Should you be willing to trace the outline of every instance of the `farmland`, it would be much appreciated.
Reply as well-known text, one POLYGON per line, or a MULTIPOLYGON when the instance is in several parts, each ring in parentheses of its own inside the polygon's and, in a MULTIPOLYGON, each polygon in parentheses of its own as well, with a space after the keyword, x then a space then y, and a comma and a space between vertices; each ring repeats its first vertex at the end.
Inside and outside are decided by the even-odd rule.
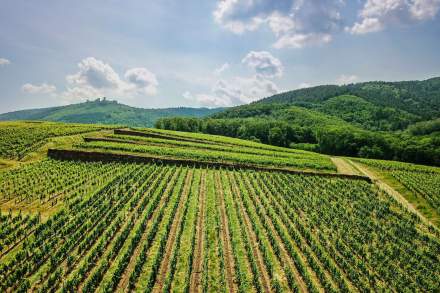
POLYGON ((234 164, 247 165, 255 165, 273 167, 283 167, 301 169, 329 171, 336 171, 335 167, 327 156, 305 151, 282 148, 246 141, 230 138, 201 134, 184 134, 168 131, 147 130, 141 131, 129 131, 119 130, 112 135, 106 135, 103 137, 88 137, 85 142, 76 144, 75 148, 81 150, 88 150, 156 156, 164 158, 185 159, 203 162, 222 162, 234 164))
POLYGON ((376 169, 378 173, 382 173, 389 178, 396 181, 404 187, 410 194, 409 198, 432 218, 434 222, 440 222, 440 168, 434 167, 411 164, 400 162, 393 162, 377 160, 357 159, 361 163, 376 169))
POLYGON ((402 291, 435 291, 440 285, 440 233, 368 180, 360 176, 336 176, 336 168, 328 156, 308 152, 276 147, 252 142, 213 136, 143 129, 136 129, 129 133, 100 131, 77 140, 67 149, 65 145, 57 151, 92 151, 109 160, 90 158, 46 158, 33 162, 20 162, 19 166, 2 171, 0 181, 0 205, 2 212, 0 220, 0 291, 67 292, 310 292, 402 291), (127 155, 154 158, 151 162, 130 161, 123 158, 127 155), (115 160, 113 154, 119 154, 121 159, 115 160))
POLYGON ((46 143, 50 138, 68 136, 76 134, 86 133, 104 129, 110 129, 113 127, 107 126, 76 124, 66 124, 46 122, 32 121, 14 122, 0 122, 0 157, 10 159, 21 159, 30 152, 34 151, 46 143))

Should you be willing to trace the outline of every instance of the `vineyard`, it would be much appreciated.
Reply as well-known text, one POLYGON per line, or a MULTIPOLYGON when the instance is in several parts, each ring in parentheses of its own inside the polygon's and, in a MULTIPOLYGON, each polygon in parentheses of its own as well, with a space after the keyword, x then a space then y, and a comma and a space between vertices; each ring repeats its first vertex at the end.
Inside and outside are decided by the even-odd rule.
POLYGON ((34 151, 43 145, 50 138, 91 132, 104 129, 109 129, 112 127, 105 126, 78 124, 67 124, 48 122, 42 122, 0 122, 0 158, 17 159, 21 159, 28 153, 34 151))
POLYGON ((440 216, 440 168, 397 162, 393 162, 376 160, 358 159, 358 161, 364 164, 378 169, 390 175, 399 182, 407 189, 414 194, 416 198, 420 197, 429 204, 438 216, 440 216))
MULTIPOLYGON (((71 151, 93 149, 103 156, 131 154, 173 158, 175 163, 147 163, 112 160, 43 159, 0 172, 0 292, 305 292, 410 291, 435 292, 440 286, 440 231, 427 224, 388 194, 361 176, 338 176, 329 157, 308 152, 279 148, 251 142, 205 135, 138 129, 100 132, 75 144, 71 151), (276 166, 295 168, 300 171, 294 173, 268 168, 276 166), (200 165, 179 162, 182 158, 206 162, 200 165), (215 162, 231 162, 243 164, 225 168, 215 162), (245 168, 247 162, 268 167, 264 169, 245 168), (313 173, 303 171, 309 169, 319 170, 313 173)), ((419 187, 426 178, 415 178, 415 186, 419 187)), ((432 176, 434 184, 438 175, 432 172, 418 173, 432 176)), ((415 172, 401 168, 391 172, 415 172)))
MULTIPOLYGON (((1 219, 2 250, 0 272, 2 276, 1 291, 19 290, 77 292, 126 290, 141 291, 238 291, 243 292, 272 291, 343 291, 395 289, 401 288, 433 290, 439 286, 440 258, 440 245, 439 236, 385 195, 361 180, 339 179, 285 174, 281 173, 137 164, 116 164, 107 167, 98 164, 87 171, 96 175, 108 172, 106 184, 95 183, 100 188, 86 196, 87 192, 75 192, 75 187, 68 188, 70 196, 63 197, 64 206, 44 223, 38 216, 3 215, 1 219)), ((82 171, 74 164, 49 160, 13 176, 17 183, 33 168, 57 168, 67 170, 63 178, 68 182, 69 175, 82 171)), ((64 185, 54 185, 52 192, 63 193, 64 185)), ((46 183, 51 181, 50 176, 43 174, 40 180, 46 183)), ((28 182, 31 188, 39 184, 28 182)))
POLYGON ((152 130, 134 131, 114 130, 115 134, 101 135, 94 137, 87 137, 85 142, 79 143, 75 145, 75 149, 79 150, 94 151, 112 153, 118 153, 133 154, 141 156, 147 155, 162 158, 183 159, 209 163, 214 162, 223 162, 242 165, 255 165, 272 167, 276 166, 297 169, 301 169, 326 171, 328 172, 337 170, 329 158, 330 157, 310 152, 275 147, 257 143, 229 138, 225 138, 221 139, 217 136, 201 134, 194 134, 189 137, 178 135, 164 134, 152 130))

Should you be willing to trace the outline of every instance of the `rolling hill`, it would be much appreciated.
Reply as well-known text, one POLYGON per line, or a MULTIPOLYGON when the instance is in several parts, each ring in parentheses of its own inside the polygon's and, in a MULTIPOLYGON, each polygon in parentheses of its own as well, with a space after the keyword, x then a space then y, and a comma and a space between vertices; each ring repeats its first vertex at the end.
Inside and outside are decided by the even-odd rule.
POLYGON ((117 101, 110 101, 103 99, 97 99, 97 100, 57 107, 17 111, 3 114, 0 114, 0 121, 15 120, 38 120, 77 123, 116 124, 143 127, 151 127, 157 119, 164 117, 173 117, 177 116, 190 117, 203 117, 218 112, 221 108, 214 109, 202 108, 189 108, 185 107, 158 109, 149 109, 137 108, 118 103, 117 101))
POLYGON ((329 154, 355 156, 382 159, 392 159, 419 163, 440 165, 440 134, 439 130, 440 106, 440 78, 433 78, 422 81, 386 82, 368 82, 341 86, 327 85, 291 91, 275 95, 250 104, 229 108, 202 119, 184 118, 166 118, 158 120, 155 127, 173 130, 201 132, 253 140, 279 146, 307 149, 329 154))

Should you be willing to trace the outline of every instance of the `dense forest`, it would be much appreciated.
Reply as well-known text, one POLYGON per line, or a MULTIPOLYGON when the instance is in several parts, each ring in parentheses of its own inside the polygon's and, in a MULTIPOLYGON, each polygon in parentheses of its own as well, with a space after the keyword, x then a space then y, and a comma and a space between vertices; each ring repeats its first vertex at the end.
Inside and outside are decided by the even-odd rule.
POLYGON ((382 82, 373 82, 341 86, 322 86, 283 93, 246 105, 231 108, 202 119, 177 117, 159 119, 156 123, 156 127, 166 129, 223 135, 257 141, 274 145, 311 150, 334 155, 342 155, 405 161, 426 164, 440 165, 440 78, 423 81, 388 83, 382 82))

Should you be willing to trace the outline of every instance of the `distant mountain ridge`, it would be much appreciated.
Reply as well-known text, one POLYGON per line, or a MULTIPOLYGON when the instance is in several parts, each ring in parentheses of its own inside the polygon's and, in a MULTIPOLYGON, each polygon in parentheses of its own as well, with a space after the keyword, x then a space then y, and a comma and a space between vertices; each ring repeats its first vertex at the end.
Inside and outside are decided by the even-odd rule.
POLYGON ((111 124, 118 124, 139 127, 152 127, 158 118, 171 117, 204 117, 215 113, 225 109, 217 108, 212 109, 206 108, 197 108, 183 107, 156 109, 146 109, 133 107, 105 99, 98 99, 81 103, 55 107, 37 109, 23 110, 0 114, 0 121, 13 120, 38 120, 63 122, 86 123, 111 124))

